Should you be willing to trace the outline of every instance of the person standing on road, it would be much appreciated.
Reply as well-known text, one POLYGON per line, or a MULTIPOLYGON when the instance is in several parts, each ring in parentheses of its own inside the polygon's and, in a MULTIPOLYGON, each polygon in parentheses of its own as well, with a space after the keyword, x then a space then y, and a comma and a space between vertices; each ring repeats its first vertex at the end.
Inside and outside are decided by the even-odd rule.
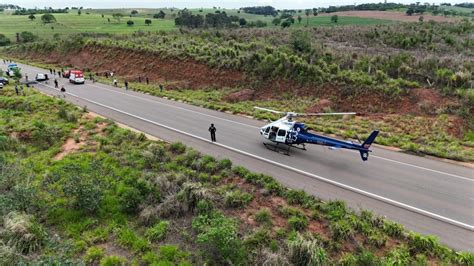
POLYGON ((93 76, 91 72, 89 75, 89 79, 92 81, 93 80, 93 76))
POLYGON ((66 89, 64 87, 64 85, 63 85, 60 90, 63 98, 66 98, 66 89))
POLYGON ((114 77, 113 83, 114 87, 117 87, 117 81, 114 77))
POLYGON ((58 80, 56 79, 54 80, 55 88, 58 88, 58 80))
POLYGON ((128 90, 128 81, 125 81, 125 89, 128 90))
POLYGON ((147 76, 146 79, 146 84, 149 85, 149 80, 147 76))
POLYGON ((209 131, 211 136, 211 140, 212 142, 216 142, 216 138, 215 134, 217 130, 216 129, 213 123, 211 123, 211 125, 208 130, 209 131))
POLYGON ((159 85, 160 91, 161 92, 163 92, 163 85, 161 84, 159 85))
POLYGON ((25 74, 25 79, 27 83, 28 81, 28 76, 29 75, 25 74))

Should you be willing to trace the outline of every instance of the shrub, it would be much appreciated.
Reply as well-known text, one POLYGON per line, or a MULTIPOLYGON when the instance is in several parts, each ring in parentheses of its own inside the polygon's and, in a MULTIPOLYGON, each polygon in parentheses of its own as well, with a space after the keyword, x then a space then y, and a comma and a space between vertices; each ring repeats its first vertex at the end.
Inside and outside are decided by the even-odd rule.
POLYGON ((306 228, 308 225, 308 221, 306 217, 304 216, 292 216, 288 219, 288 223, 290 230, 294 230, 299 231, 306 229, 306 228))
POLYGON ((218 162, 218 168, 221 170, 227 169, 231 169, 232 167, 232 161, 228 159, 223 159, 218 162))
POLYGON ((170 145, 170 149, 173 153, 178 154, 182 154, 186 151, 186 147, 183 143, 179 142, 175 142, 170 145))
POLYGON ((330 226, 332 237, 335 241, 344 240, 348 239, 348 238, 353 236, 353 229, 350 224, 347 221, 343 220, 339 220, 341 221, 333 222, 330 225, 330 226))
POLYGON ((19 252, 24 254, 28 254, 35 251, 39 250, 43 245, 47 235, 41 224, 39 224, 33 216, 24 213, 14 212, 10 212, 4 219, 4 230, 2 233, 3 239, 7 240, 7 244, 15 248, 19 252))
POLYGON ((439 243, 437 238, 433 236, 423 236, 417 233, 411 232, 410 231, 408 238, 408 246, 410 250, 413 254, 420 253, 426 253, 431 255, 435 254, 439 247, 439 243))
POLYGON ((161 221, 157 223, 153 226, 154 227, 148 229, 145 234, 145 235, 149 241, 154 242, 163 240, 166 236, 167 231, 169 224, 169 222, 167 221, 161 221))
POLYGON ((193 219, 192 226, 197 232, 197 242, 205 245, 209 252, 217 254, 218 257, 211 258, 217 262, 229 260, 237 264, 243 259, 243 255, 241 251, 241 243, 237 235, 237 229, 235 221, 232 219, 226 217, 221 213, 216 211, 206 215, 200 215, 193 219))
POLYGON ((87 263, 96 263, 100 261, 103 258, 104 254, 104 249, 99 247, 90 247, 86 252, 85 256, 84 257, 84 261, 87 263))
POLYGON ((146 251, 149 247, 147 241, 144 239, 136 235, 133 231, 126 227, 124 227, 119 229, 118 236, 118 243, 123 246, 126 247, 131 248, 133 251, 138 252, 146 251))
POLYGON ((404 226, 400 224, 388 220, 384 220, 383 229, 383 231, 387 234, 392 237, 401 237, 404 231, 404 226))
POLYGON ((304 217, 304 215, 302 211, 298 209, 293 207, 286 206, 284 207, 280 207, 278 210, 280 213, 284 218, 288 218, 292 216, 303 217, 304 217))
POLYGON ((95 177, 81 176, 77 173, 73 173, 72 175, 68 176, 63 188, 63 192, 67 195, 73 206, 81 210, 84 210, 88 212, 94 212, 98 210, 100 206, 100 202, 102 201, 103 193, 99 180, 95 177))
POLYGON ((137 188, 125 185, 119 187, 118 191, 119 203, 123 211, 130 214, 134 214, 138 212, 139 210, 138 205, 139 207, 140 203, 144 200, 144 197, 142 193, 137 188))
POLYGON ((272 219, 270 211, 266 208, 263 208, 261 209, 255 213, 255 221, 259 223, 270 224, 272 223, 272 219))
POLYGON ((235 191, 226 192, 225 196, 224 197, 224 202, 227 207, 236 208, 240 207, 244 207, 246 205, 252 200, 253 196, 247 192, 243 192, 239 190, 233 190, 235 191))
POLYGON ((247 248, 249 250, 259 249, 265 247, 269 245, 271 241, 271 237, 269 231, 265 229, 257 229, 253 234, 249 235, 244 239, 243 243, 247 248))
POLYGON ((302 235, 298 234, 294 240, 288 242, 289 254, 289 258, 292 263, 296 265, 324 265, 328 263, 328 256, 321 243, 317 239, 311 238, 306 239, 302 235))
POLYGON ((127 260, 124 258, 120 256, 108 256, 100 260, 100 266, 123 266, 127 265, 127 260))

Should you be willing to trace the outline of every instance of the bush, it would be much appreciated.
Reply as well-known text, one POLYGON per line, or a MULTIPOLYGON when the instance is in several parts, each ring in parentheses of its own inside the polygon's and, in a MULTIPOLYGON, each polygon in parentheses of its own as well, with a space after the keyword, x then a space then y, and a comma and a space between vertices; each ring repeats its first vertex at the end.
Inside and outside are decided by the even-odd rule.
POLYGON ((288 219, 288 223, 290 230, 302 231, 302 230, 306 229, 308 225, 308 221, 306 217, 304 216, 293 216, 288 219))
POLYGON ((127 261, 125 258, 118 256, 110 256, 103 258, 100 262, 100 266, 123 266, 127 265, 127 261))
POLYGON ((311 238, 306 239, 302 235, 298 234, 294 240, 288 242, 289 254, 289 258, 292 263, 296 265, 324 265, 328 264, 328 256, 321 243, 317 239, 311 238))
POLYGON ((243 255, 241 249, 241 243, 237 235, 237 227, 235 221, 232 219, 226 217, 221 213, 216 211, 206 215, 200 215, 195 218, 192 223, 192 227, 197 231, 197 242, 202 244, 207 248, 209 253, 213 253, 219 255, 216 257, 211 257, 216 262, 224 262, 228 260, 232 261, 235 264, 239 264, 243 259, 243 255))
POLYGON ((7 240, 8 245, 12 246, 19 252, 24 254, 28 254, 36 251, 40 249, 43 245, 47 235, 41 224, 39 224, 33 216, 24 213, 14 212, 10 212, 4 219, 4 230, 2 233, 3 239, 7 240))
POLYGON ((252 195, 246 192, 243 192, 239 190, 233 190, 235 191, 226 192, 224 199, 225 206, 229 207, 234 208, 244 207, 246 205, 253 199, 252 195))
POLYGON ((433 236, 423 236, 417 233, 411 232, 410 231, 408 238, 408 246, 410 250, 413 254, 420 253, 426 253, 432 255, 436 254, 437 251, 439 247, 439 243, 437 238, 433 236))
POLYGON ((218 162, 218 168, 221 170, 227 169, 231 169, 232 167, 232 161, 228 159, 223 159, 218 162))
POLYGON ((135 214, 140 211, 138 207, 139 207, 140 203, 144 200, 144 197, 142 193, 137 188, 125 185, 120 187, 119 187, 118 191, 119 203, 122 210, 123 211, 130 214, 135 214))
POLYGON ((99 247, 90 247, 86 252, 84 259, 85 262, 90 264, 99 262, 103 257, 105 252, 104 253, 104 249, 99 247))
POLYGON ((182 154, 186 151, 186 147, 183 143, 179 142, 175 142, 170 145, 170 149, 173 153, 178 154, 182 154))
POLYGON ((267 224, 271 225, 272 221, 272 219, 270 211, 267 208, 263 208, 261 209, 255 213, 255 218, 254 218, 256 222, 261 223, 267 224))
POLYGON ((134 25, 134 21, 130 20, 128 20, 126 24, 129 26, 133 26, 134 25))
POLYGON ((80 176, 79 174, 73 173, 72 175, 68 176, 62 191, 67 195, 73 206, 81 210, 84 210, 91 213, 98 210, 103 196, 103 192, 97 177, 80 176))
POLYGON ((269 245, 271 241, 271 236, 269 231, 265 229, 258 229, 252 234, 248 236, 244 239, 243 243, 247 248, 248 250, 252 251, 256 249, 260 249, 269 245))
POLYGON ((134 251, 136 252, 140 252, 145 251, 149 248, 148 244, 146 240, 138 236, 131 230, 128 228, 124 227, 119 229, 118 236, 118 243, 122 246, 130 248, 134 251))
POLYGON ((167 221, 161 221, 157 223, 153 226, 154 227, 148 229, 145 234, 145 235, 149 241, 154 242, 163 240, 166 236, 167 231, 169 224, 169 222, 167 221))
POLYGON ((339 220, 341 221, 333 222, 330 225, 330 226, 332 237, 335 241, 345 240, 353 236, 353 229, 349 223, 345 220, 339 220))

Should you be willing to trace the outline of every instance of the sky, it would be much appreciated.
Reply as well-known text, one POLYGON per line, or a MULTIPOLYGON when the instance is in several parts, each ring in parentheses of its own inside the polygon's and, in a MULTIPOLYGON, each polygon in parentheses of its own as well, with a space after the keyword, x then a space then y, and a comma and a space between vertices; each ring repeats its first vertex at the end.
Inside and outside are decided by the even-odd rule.
MULTIPOLYGON (((204 1, 200 0, 173 0, 169 1, 157 0, 131 0, 127 1, 119 0, 4 0, 0 0, 0 3, 7 2, 5 3, 18 5, 22 7, 32 8, 36 7, 40 8, 47 7, 59 8, 75 6, 82 6, 85 8, 161 8, 165 7, 190 8, 204 8, 208 7, 237 8, 247 6, 271 5, 278 9, 300 9, 318 7, 326 7, 332 5, 342 5, 368 3, 377 3, 382 1, 378 0, 373 1, 369 0, 362 1, 346 0, 342 0, 336 1, 332 0, 245 0, 241 1, 233 0, 208 0, 204 1)), ((453 1, 439 0, 425 1, 438 4, 442 2, 449 2, 453 3, 470 2, 470 0, 453 1)), ((388 2, 413 3, 418 0, 404 0, 392 1, 388 0, 388 2)), ((419 2, 425 3, 424 0, 419 2)))

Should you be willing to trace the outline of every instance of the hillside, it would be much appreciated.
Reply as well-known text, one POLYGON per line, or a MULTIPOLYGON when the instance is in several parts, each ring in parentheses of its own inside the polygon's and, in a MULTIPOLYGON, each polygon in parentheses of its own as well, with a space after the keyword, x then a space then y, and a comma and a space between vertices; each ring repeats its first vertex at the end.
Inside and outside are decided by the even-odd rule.
POLYGON ((33 89, 26 89, 23 95, 17 96, 11 86, 0 91, 0 192, 0 264, 7 265, 21 263, 44 264, 72 264, 114 265, 126 263, 146 265, 235 264, 291 264, 304 265, 309 263, 332 264, 448 264, 471 265, 474 261, 472 254, 453 251, 439 244, 436 239, 405 231, 402 226, 375 216, 369 211, 353 212, 342 202, 323 202, 307 195, 303 192, 286 189, 270 177, 250 172, 225 159, 203 155, 179 143, 170 144, 149 140, 144 136, 119 127, 111 121, 96 117, 63 101, 40 94, 33 89))
POLYGON ((43 42, 13 47, 5 50, 6 55, 64 67, 69 66, 91 70, 94 74, 114 70, 122 80, 130 81, 134 89, 161 96, 165 96, 216 109, 248 114, 265 119, 277 117, 255 112, 254 105, 301 112, 338 110, 358 112, 360 116, 352 120, 322 119, 307 122, 317 131, 352 138, 357 134, 364 136, 376 127, 383 131, 377 141, 381 144, 399 147, 406 151, 465 161, 474 161, 473 140, 473 118, 472 59, 473 51, 468 40, 474 25, 465 20, 457 23, 414 23, 380 26, 347 26, 326 28, 290 29, 241 29, 214 31, 208 30, 184 30, 166 33, 138 32, 132 35, 78 37, 58 42, 43 42), (152 84, 135 84, 140 76, 149 78, 152 84), (166 87, 164 93, 156 88, 161 83, 166 87))

